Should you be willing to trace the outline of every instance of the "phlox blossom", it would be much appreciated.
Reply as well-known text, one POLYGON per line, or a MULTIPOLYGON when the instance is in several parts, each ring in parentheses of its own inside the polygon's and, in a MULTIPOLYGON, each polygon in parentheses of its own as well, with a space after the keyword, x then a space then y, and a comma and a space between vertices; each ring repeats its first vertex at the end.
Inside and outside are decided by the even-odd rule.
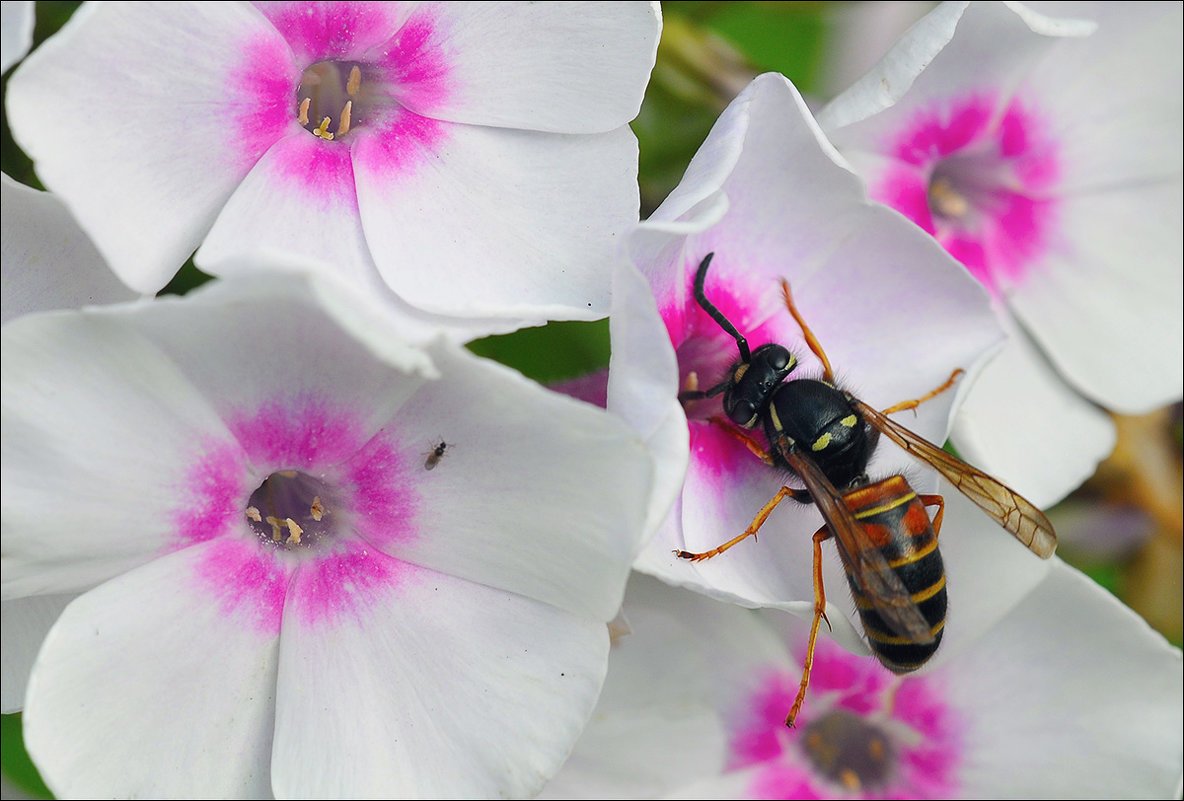
POLYGON ((1184 84, 1181 3, 1013 4, 945 3, 915 25, 879 64, 821 111, 818 118, 833 142, 866 180, 872 197, 895 207, 933 236, 987 288, 1010 341, 997 359, 985 369, 959 410, 951 437, 963 455, 1027 493, 1039 506, 1051 505, 1089 476, 1114 444, 1114 427, 1102 409, 1138 415, 1180 399, 1184 389, 1184 308, 1182 210, 1184 84))
POLYGON ((3 601, 75 595, 41 643, 5 629, 5 651, 39 649, 24 701, 25 743, 49 786, 61 796, 522 796, 534 792, 559 766, 587 719, 603 679, 609 642, 606 624, 615 615, 650 504, 651 460, 640 439, 609 414, 542 389, 513 372, 441 340, 421 348, 405 345, 382 308, 335 280, 255 269, 250 277, 220 280, 185 297, 22 316, 2 327, 3 601), (447 455, 431 461, 441 440, 447 455))
POLYGON ((655 55, 661 19, 657 3, 543 3, 89 2, 14 73, 8 92, 8 116, 17 142, 31 155, 43 184, 63 197, 119 276, 140 292, 156 292, 198 245, 196 264, 221 276, 252 263, 241 255, 267 251, 297 255, 378 295, 394 290, 396 305, 451 316, 542 319, 603 317, 609 308, 610 272, 603 267, 638 214, 637 143, 626 123, 636 115, 655 55))

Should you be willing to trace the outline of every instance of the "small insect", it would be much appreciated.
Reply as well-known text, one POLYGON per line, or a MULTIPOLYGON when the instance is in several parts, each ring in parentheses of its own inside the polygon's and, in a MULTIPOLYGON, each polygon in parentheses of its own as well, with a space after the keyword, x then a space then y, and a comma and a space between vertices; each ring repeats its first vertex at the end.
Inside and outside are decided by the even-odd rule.
POLYGON ((872 482, 865 471, 881 432, 915 457, 929 464, 1039 557, 1048 558, 1055 551, 1056 537, 1050 522, 1035 506, 1003 484, 953 456, 888 417, 892 413, 913 408, 952 387, 962 370, 956 370, 945 383, 921 397, 877 411, 836 385, 827 356, 795 306, 787 280, 781 282, 785 305, 800 327, 807 345, 823 364, 823 379, 788 378, 798 364, 793 352, 774 342, 751 351, 745 338, 705 296, 706 273, 715 253, 709 253, 699 265, 694 286, 695 300, 736 343, 740 355, 721 382, 705 390, 690 388, 679 395, 683 404, 721 394, 725 418, 711 418, 765 462, 798 475, 806 488, 782 487, 740 535, 706 552, 675 551, 676 555, 696 562, 716 556, 756 533, 785 498, 817 505, 825 523, 813 537, 814 612, 799 691, 785 721, 791 727, 805 699, 820 621, 825 617, 825 592, 822 576, 822 542, 834 537, 870 648, 888 669, 903 674, 919 668, 936 652, 945 626, 946 581, 937 541, 945 508, 941 495, 918 495, 901 475, 872 482), (763 427, 768 449, 749 431, 759 424, 763 427), (931 522, 927 506, 938 506, 931 522))
POLYGON ((432 470, 439 464, 450 444, 441 439, 428 453, 424 463, 424 469, 428 471, 432 470))

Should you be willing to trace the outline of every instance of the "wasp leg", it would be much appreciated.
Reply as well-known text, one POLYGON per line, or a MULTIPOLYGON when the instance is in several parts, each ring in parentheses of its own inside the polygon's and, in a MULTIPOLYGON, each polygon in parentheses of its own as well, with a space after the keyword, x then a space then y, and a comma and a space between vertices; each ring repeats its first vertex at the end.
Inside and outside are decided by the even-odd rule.
POLYGON ((796 497, 803 491, 783 486, 773 498, 762 508, 753 521, 743 533, 715 548, 704 552, 692 552, 680 550, 674 551, 675 555, 680 558, 696 562, 711 558, 722 553, 750 536, 755 536, 775 508, 787 497, 796 497))
POLYGON ((937 506, 938 510, 931 522, 934 530, 935 536, 940 535, 940 531, 944 514, 945 501, 943 496, 939 495, 918 495, 919 498, 925 506, 937 506))
POLYGON ((709 422, 721 428, 732 437, 743 444, 749 450, 766 464, 772 466, 774 463, 768 451, 765 450, 757 439, 746 431, 738 427, 726 418, 718 415, 709 418, 709 422))
POLYGON ((938 395, 952 387, 958 376, 965 371, 961 368, 956 368, 947 380, 940 386, 919 398, 898 403, 883 410, 883 414, 891 414, 900 411, 914 409, 922 403, 938 395))
POLYGON ((821 620, 825 619, 825 595, 822 571, 822 556, 821 543, 831 536, 829 529, 825 526, 813 535, 813 572, 815 603, 814 612, 800 684, 796 698, 786 718, 786 726, 792 728, 803 704, 809 683, 816 641, 821 620))
POLYGON ((781 279, 782 293, 787 308, 799 326, 808 346, 823 365, 825 378, 828 383, 834 383, 834 375, 827 357, 820 343, 806 323, 798 310, 793 300, 788 280, 781 279))

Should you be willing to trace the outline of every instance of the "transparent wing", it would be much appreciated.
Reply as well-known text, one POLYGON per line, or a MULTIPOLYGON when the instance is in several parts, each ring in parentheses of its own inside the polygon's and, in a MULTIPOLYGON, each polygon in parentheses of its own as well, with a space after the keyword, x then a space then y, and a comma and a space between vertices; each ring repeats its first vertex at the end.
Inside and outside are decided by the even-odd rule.
POLYGON ((930 627, 906 588, 877 547, 868 540, 865 530, 839 492, 815 463, 795 450, 782 447, 782 452, 790 466, 800 475, 835 539, 842 559, 884 622, 898 635, 918 644, 932 642, 933 638, 930 627))
POLYGON ((950 454, 863 402, 852 398, 853 405, 875 427, 915 457, 931 465, 965 495, 1038 556, 1048 559, 1056 550, 1056 535, 1050 521, 1037 507, 1002 483, 950 454))

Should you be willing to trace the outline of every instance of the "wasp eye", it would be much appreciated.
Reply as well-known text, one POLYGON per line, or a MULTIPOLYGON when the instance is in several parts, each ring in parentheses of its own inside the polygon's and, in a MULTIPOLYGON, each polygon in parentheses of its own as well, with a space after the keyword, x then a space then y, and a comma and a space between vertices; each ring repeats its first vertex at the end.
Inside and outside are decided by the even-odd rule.
POLYGON ((746 400, 736 400, 731 402, 725 407, 729 418, 736 424, 745 428, 751 428, 757 421, 757 414, 758 410, 756 405, 750 401, 746 400))

